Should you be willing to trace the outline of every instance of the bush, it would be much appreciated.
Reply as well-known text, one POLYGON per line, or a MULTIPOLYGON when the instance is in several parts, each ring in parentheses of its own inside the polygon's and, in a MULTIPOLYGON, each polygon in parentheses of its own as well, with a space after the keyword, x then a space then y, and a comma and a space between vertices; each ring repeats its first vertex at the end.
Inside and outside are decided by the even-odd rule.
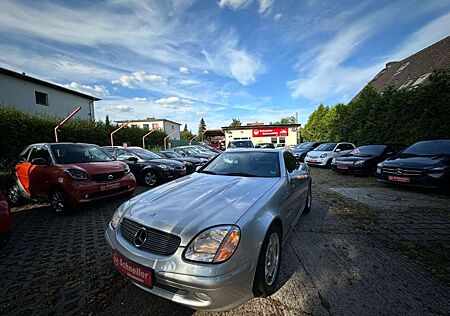
POLYGON ((320 105, 310 116, 302 131, 303 138, 308 141, 321 141, 328 142, 349 141, 358 145, 382 143, 400 143, 411 144, 420 140, 437 139, 448 139, 450 135, 450 87, 450 69, 436 71, 431 75, 429 84, 424 85, 411 89, 398 90, 391 88, 379 94, 371 85, 366 86, 358 97, 347 105, 340 104, 330 107, 320 105))
MULTIPOLYGON (((14 158, 28 145, 33 143, 50 142, 54 142, 54 128, 62 119, 46 116, 29 114, 11 107, 0 105, 0 162, 5 165, 14 158)), ((88 120, 72 119, 60 128, 59 137, 59 142, 80 142, 96 144, 101 146, 110 145, 110 133, 117 127, 112 125, 107 125, 102 122, 93 122, 88 120)), ((122 129, 114 135, 114 145, 121 145, 126 142, 134 146, 142 146, 142 136, 147 132, 142 129, 137 127, 131 127, 122 129)), ((155 131, 146 138, 146 145, 152 147, 159 146, 163 146, 163 140, 166 135, 163 131, 155 131)))

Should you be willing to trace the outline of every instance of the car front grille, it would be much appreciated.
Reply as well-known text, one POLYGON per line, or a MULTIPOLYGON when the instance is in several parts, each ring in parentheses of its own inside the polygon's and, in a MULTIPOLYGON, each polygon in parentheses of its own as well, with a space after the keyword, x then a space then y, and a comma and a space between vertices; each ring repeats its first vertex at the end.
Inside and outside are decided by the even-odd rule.
POLYGON ((390 174, 402 176, 419 176, 423 174, 423 171, 421 170, 410 169, 396 168, 383 167, 382 170, 384 172, 388 174, 390 174))
POLYGON ((178 236, 157 230, 137 223, 128 219, 124 219, 121 225, 121 233, 124 238, 129 242, 134 245, 134 241, 136 233, 142 228, 145 228, 147 231, 147 236, 146 240, 143 245, 138 248, 151 253, 162 255, 170 255, 176 252, 181 242, 181 238, 178 236))
POLYGON ((118 172, 114 172, 102 174, 91 175, 92 180, 96 182, 106 182, 113 181, 117 180, 121 178, 125 175, 125 172, 124 171, 120 171, 118 172))

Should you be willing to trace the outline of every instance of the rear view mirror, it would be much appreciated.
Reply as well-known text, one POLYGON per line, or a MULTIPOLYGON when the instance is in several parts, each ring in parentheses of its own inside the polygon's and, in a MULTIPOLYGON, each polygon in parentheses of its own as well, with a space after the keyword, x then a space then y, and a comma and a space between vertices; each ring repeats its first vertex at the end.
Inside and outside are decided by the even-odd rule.
POLYGON ((47 161, 43 158, 34 158, 33 160, 32 158, 31 164, 34 165, 47 165, 47 161))

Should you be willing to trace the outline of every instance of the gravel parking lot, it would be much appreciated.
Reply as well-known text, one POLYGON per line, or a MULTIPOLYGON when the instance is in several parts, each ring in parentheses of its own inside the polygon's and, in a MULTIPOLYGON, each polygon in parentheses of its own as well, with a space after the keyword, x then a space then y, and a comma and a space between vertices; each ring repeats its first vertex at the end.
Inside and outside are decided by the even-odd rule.
MULTIPOLYGON (((358 178, 337 175, 328 170, 314 168, 312 172, 314 183, 314 204, 311 213, 303 216, 284 248, 283 262, 278 291, 268 299, 255 299, 226 314, 344 315, 353 314, 375 315, 390 314, 445 315, 450 309, 450 286, 448 266, 450 237, 449 196, 398 189, 380 185, 372 178, 358 178), (426 199, 426 208, 421 202, 426 199)), ((0 254, 0 314, 82 314, 199 315, 203 314, 146 293, 132 285, 111 268, 110 255, 103 234, 111 215, 122 200, 117 199, 88 206, 68 216, 56 217, 47 206, 32 205, 14 213, 13 234, 9 244, 0 254)))

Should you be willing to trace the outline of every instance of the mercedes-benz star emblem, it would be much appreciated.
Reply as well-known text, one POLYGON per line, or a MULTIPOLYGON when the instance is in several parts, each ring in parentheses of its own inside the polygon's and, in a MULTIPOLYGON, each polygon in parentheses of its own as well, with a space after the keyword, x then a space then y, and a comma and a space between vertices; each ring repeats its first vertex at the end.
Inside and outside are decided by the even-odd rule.
POLYGON ((108 179, 111 180, 115 177, 111 174, 109 176, 108 174, 108 179))
POLYGON ((395 172, 396 172, 396 175, 403 175, 403 170, 399 168, 397 168, 395 172))
POLYGON ((147 236, 147 232, 146 228, 142 227, 136 233, 134 237, 134 243, 136 247, 140 247, 146 242, 147 236))

